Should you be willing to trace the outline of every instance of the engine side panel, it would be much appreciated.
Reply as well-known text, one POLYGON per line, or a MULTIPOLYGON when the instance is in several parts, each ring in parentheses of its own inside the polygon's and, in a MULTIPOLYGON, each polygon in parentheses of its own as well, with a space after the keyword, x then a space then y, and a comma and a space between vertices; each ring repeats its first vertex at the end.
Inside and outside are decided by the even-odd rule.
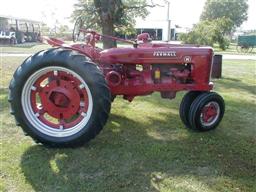
POLYGON ((107 66, 108 70, 104 72, 110 87, 113 94, 122 95, 140 95, 149 94, 154 91, 158 91, 162 93, 170 91, 191 90, 196 90, 207 91, 212 89, 212 85, 209 81, 210 77, 212 63, 213 51, 211 48, 187 47, 164 47, 153 48, 151 47, 129 48, 118 48, 101 51, 99 60, 103 68, 107 66), (136 70, 136 65, 141 65, 143 69, 142 71, 136 70), (112 70, 119 73, 120 75, 114 77, 112 70), (110 78, 119 80, 115 82, 110 82, 110 78), (159 79, 155 79, 155 75, 159 72, 159 79))

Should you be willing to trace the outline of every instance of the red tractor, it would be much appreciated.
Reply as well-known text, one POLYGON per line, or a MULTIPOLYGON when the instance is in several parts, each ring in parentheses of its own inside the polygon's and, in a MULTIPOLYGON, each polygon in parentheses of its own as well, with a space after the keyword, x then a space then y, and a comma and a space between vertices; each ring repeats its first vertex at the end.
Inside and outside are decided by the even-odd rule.
POLYGON ((53 48, 41 51, 27 58, 16 71, 10 84, 9 101, 11 105, 11 112, 15 117, 17 125, 21 126, 24 132, 35 140, 48 146, 63 147, 72 147, 82 145, 95 137, 100 132, 107 121, 111 107, 111 103, 117 95, 122 95, 124 99, 131 101, 137 96, 149 95, 156 91, 161 93, 161 98, 174 99, 177 91, 189 91, 182 100, 180 107, 180 118, 187 128, 200 131, 207 131, 216 128, 222 119, 225 109, 224 102, 221 96, 212 91, 213 84, 210 80, 213 56, 213 48, 187 45, 175 45, 164 43, 151 43, 148 34, 138 35, 138 41, 130 41, 100 34, 94 31, 83 30, 76 25, 73 34, 74 41, 84 34, 86 43, 77 43, 69 46, 62 41, 52 38, 44 38, 53 48), (120 48, 114 48, 103 50, 94 45, 100 38, 108 38, 132 44, 132 47, 120 48))

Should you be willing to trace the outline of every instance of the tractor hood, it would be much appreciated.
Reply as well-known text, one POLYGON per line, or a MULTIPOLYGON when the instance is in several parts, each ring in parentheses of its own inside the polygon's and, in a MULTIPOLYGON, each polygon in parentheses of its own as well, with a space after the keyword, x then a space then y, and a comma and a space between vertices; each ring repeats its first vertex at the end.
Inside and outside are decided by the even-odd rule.
POLYGON ((136 48, 114 48, 105 50, 100 53, 100 63, 107 63, 112 64, 116 63, 121 64, 152 64, 157 63, 157 64, 186 63, 195 63, 198 58, 205 60, 210 60, 207 62, 211 63, 213 54, 213 51, 211 47, 191 47, 173 46, 167 47, 165 44, 165 47, 144 46, 136 48))

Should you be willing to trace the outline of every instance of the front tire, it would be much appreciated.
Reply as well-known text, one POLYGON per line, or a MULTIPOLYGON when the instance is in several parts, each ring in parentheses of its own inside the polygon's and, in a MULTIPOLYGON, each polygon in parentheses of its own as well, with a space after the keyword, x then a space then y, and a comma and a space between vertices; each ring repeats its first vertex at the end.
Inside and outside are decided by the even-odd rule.
POLYGON ((90 62, 85 56, 71 50, 61 49, 51 49, 49 50, 40 52, 25 60, 23 64, 16 70, 10 85, 9 101, 11 104, 11 112, 15 117, 17 124, 20 125, 25 133, 33 138, 36 142, 40 142, 46 145, 56 147, 73 147, 82 145, 92 139, 101 131, 107 120, 111 105, 111 95, 103 75, 95 64, 90 62))
POLYGON ((190 91, 186 93, 183 98, 180 104, 179 112, 181 121, 182 121, 185 126, 190 129, 192 128, 189 122, 189 112, 191 105, 195 99, 195 98, 199 96, 202 92, 198 91, 190 91))
POLYGON ((207 93, 203 93, 196 98, 193 102, 190 108, 189 115, 189 122, 192 128, 193 129, 201 131, 208 131, 214 129, 218 126, 222 119, 224 115, 225 109, 225 105, 224 101, 222 97, 216 93, 212 92, 205 92, 207 93))

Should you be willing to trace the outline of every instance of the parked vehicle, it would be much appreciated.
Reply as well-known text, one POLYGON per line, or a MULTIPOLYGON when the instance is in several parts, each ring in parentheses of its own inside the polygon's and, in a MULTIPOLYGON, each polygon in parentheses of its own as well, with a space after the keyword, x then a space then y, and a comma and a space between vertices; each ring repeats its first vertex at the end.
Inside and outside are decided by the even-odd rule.
POLYGON ((256 45, 256 35, 240 35, 242 36, 238 36, 237 49, 238 52, 252 52, 253 49, 256 45))
POLYGON ((0 42, 5 43, 12 44, 16 44, 16 37, 15 32, 7 31, 0 31, 0 42))
POLYGON ((178 91, 188 91, 180 103, 180 118, 187 128, 199 131, 208 131, 216 128, 221 121, 225 110, 224 100, 220 95, 212 91, 214 85, 210 81, 213 55, 213 48, 184 45, 175 45, 164 43, 151 43, 148 34, 141 34, 136 41, 129 41, 111 36, 103 35, 91 30, 81 29, 81 24, 77 21, 73 33, 73 40, 76 41, 83 34, 87 43, 76 43, 68 46, 64 41, 58 39, 45 37, 44 39, 55 48, 38 52, 25 60, 15 73, 10 84, 9 101, 11 105, 11 112, 15 117, 17 125, 21 126, 25 133, 33 138, 36 142, 40 142, 48 146, 61 147, 70 147, 79 146, 91 140, 100 132, 107 121, 110 111, 111 103, 118 94, 130 102, 137 96, 149 95, 155 92, 160 92, 162 98, 169 99, 174 99, 178 91), (96 42, 102 38, 106 38, 131 44, 131 47, 121 48, 113 48, 104 50, 96 47, 96 42))

